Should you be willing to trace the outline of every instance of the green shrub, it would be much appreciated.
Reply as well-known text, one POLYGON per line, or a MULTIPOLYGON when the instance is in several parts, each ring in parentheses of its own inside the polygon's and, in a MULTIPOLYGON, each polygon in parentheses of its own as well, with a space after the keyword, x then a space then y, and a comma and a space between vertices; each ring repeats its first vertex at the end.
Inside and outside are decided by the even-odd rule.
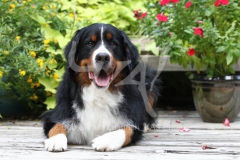
POLYGON ((56 89, 61 79, 64 69, 65 60, 63 54, 64 48, 76 30, 93 23, 110 23, 123 30, 131 35, 136 35, 139 31, 135 18, 133 14, 133 9, 138 8, 143 8, 143 3, 136 0, 125 0, 121 1, 117 0, 110 1, 106 0, 94 0, 90 1, 84 0, 53 0, 49 1, 41 0, 3 0, 0 4, 0 15, 5 15, 0 17, 0 68, 0 82, 1 98, 5 97, 13 99, 24 100, 28 102, 30 108, 35 109, 37 105, 41 108, 45 107, 44 102, 49 110, 55 106, 55 97, 56 89))
MULTIPOLYGON (((46 98, 48 96, 52 96, 52 94, 44 90, 44 86, 39 81, 38 77, 51 77, 56 79, 60 79, 56 72, 63 67, 64 61, 61 55, 54 52, 50 52, 47 47, 51 46, 55 50, 60 49, 58 41, 56 38, 45 39, 41 27, 43 25, 34 20, 33 21, 34 15, 43 15, 49 23, 54 24, 52 27, 64 33, 65 25, 60 19, 56 17, 58 4, 54 2, 50 4, 46 4, 44 0, 11 1, 5 0, 0 3, 0 15, 5 15, 0 18, 0 70, 0 87, 2 91, 1 98, 8 98, 28 101, 29 107, 35 109, 36 106, 43 107, 42 103, 46 98), (48 7, 53 7, 50 9, 45 9, 48 7)), ((46 22, 45 27, 51 26, 46 22)))

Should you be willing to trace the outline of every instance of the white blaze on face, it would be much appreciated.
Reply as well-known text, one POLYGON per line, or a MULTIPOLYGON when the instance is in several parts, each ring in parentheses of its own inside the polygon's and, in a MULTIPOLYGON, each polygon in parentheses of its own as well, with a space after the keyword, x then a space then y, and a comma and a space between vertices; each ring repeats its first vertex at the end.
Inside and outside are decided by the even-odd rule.
POLYGON ((93 53, 92 59, 94 70, 94 71, 88 73, 90 79, 94 80, 95 82, 98 86, 108 88, 109 85, 113 78, 113 73, 106 73, 106 72, 102 70, 102 68, 104 64, 105 63, 101 62, 103 63, 99 62, 97 64, 96 60, 96 56, 99 54, 108 54, 110 58, 110 60, 108 66, 111 66, 112 64, 111 58, 111 54, 107 48, 106 47, 104 43, 104 39, 103 35, 104 31, 104 27, 102 25, 102 27, 98 29, 100 29, 101 33, 100 32, 101 39, 100 43, 98 47, 93 53))
MULTIPOLYGON (((92 59, 94 66, 94 68, 97 68, 95 58, 96 58, 96 54, 97 55, 100 53, 105 53, 109 55, 110 57, 110 58, 111 59, 111 55, 110 53, 105 46, 103 38, 104 27, 102 25, 101 30, 101 43, 97 49, 93 52, 93 59, 92 59)), ((112 60, 110 60, 110 62, 111 64, 111 61, 112 60)))

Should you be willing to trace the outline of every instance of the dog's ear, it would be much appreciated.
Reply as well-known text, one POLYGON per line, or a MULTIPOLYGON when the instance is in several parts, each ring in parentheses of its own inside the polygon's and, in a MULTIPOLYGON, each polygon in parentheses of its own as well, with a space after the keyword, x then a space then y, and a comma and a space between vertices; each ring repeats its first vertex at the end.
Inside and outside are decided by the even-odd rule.
POLYGON ((69 42, 65 48, 65 52, 64 52, 66 60, 69 61, 69 57, 73 58, 75 59, 77 48, 79 44, 81 36, 83 31, 82 30, 84 29, 80 29, 76 31, 73 37, 70 42, 69 42))
POLYGON ((125 50, 125 52, 126 60, 130 60, 130 64, 129 62, 128 66, 131 71, 132 69, 137 63, 139 59, 139 55, 138 50, 135 45, 132 44, 132 43, 127 36, 123 31, 121 31, 121 35, 123 39, 125 50))

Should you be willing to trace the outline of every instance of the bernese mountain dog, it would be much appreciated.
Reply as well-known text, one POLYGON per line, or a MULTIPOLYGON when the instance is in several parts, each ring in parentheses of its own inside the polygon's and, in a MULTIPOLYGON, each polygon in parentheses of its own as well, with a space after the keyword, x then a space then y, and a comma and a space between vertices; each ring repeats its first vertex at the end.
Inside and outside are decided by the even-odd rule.
POLYGON ((74 36, 65 48, 66 66, 65 73, 61 82, 57 90, 56 99, 56 108, 46 112, 43 116, 43 125, 44 133, 48 139, 45 140, 45 149, 48 151, 63 151, 67 150, 67 144, 74 144, 91 145, 94 150, 99 151, 111 151, 116 150, 135 142, 141 139, 144 130, 144 126, 151 126, 156 116, 155 107, 160 88, 160 81, 157 76, 157 71, 152 69, 141 60, 137 49, 131 42, 124 32, 109 24, 102 24, 96 23, 81 29, 77 30, 74 36))

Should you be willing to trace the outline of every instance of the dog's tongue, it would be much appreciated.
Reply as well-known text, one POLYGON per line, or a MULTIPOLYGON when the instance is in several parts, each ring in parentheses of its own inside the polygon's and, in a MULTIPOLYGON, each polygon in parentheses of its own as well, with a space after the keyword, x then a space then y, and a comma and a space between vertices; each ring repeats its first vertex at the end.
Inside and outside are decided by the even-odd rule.
POLYGON ((106 72, 102 70, 103 71, 100 71, 99 75, 95 77, 94 76, 96 84, 101 87, 105 87, 109 85, 111 77, 112 77, 112 74, 108 75, 107 74, 106 72))

